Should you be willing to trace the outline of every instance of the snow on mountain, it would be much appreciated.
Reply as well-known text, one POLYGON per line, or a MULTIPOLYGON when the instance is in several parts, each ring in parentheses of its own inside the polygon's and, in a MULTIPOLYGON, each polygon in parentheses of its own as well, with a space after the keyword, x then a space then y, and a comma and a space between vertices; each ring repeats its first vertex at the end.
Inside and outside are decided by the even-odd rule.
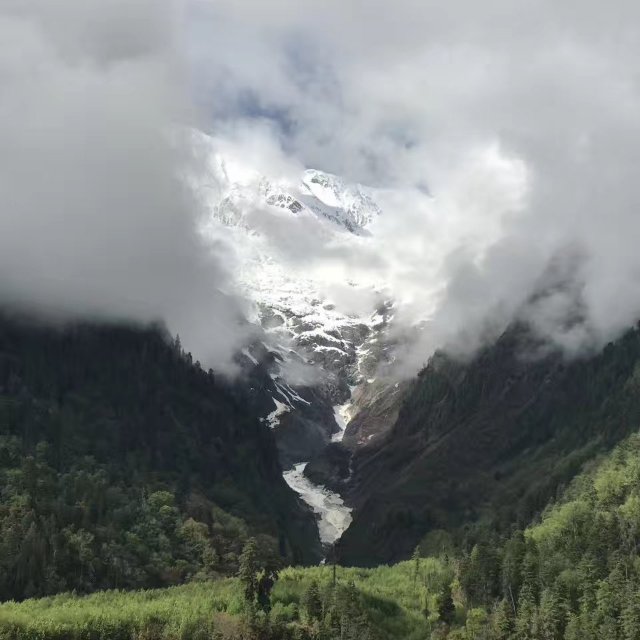
POLYGON ((314 170, 307 170, 302 178, 302 183, 308 190, 311 197, 303 195, 301 199, 311 210, 336 224, 344 227, 353 233, 363 233, 374 219, 382 213, 366 188, 359 185, 346 185, 341 179, 334 175, 314 170))
MULTIPOLYGON (((209 161, 210 175, 199 185, 211 214, 202 232, 219 237, 221 227, 237 255, 236 278, 245 294, 255 305, 255 318, 269 335, 270 347, 281 355, 285 361, 290 360, 292 348, 300 361, 316 366, 328 376, 329 392, 336 403, 343 403, 349 395, 349 387, 372 375, 371 343, 386 325, 390 306, 385 300, 384 287, 369 282, 357 283, 357 274, 349 279, 348 255, 366 249, 371 237, 370 225, 383 213, 374 200, 375 191, 364 186, 349 184, 337 176, 317 170, 307 170, 297 177, 269 178, 235 158, 221 155, 212 146, 209 161), (322 253, 324 261, 316 269, 307 257, 322 253), (340 288, 342 299, 336 301, 331 293, 340 288), (355 299, 364 301, 350 309, 355 299)), ((283 375, 291 378, 294 367, 283 366, 283 375)))
POLYGON ((341 229, 357 235, 368 234, 367 227, 382 212, 372 197, 372 191, 361 185, 348 185, 337 176, 317 170, 306 170, 297 183, 283 179, 271 180, 253 170, 242 167, 235 160, 213 153, 209 163, 217 192, 211 202, 215 216, 225 224, 249 227, 247 218, 255 207, 276 207, 301 216, 310 215, 329 221, 341 229))

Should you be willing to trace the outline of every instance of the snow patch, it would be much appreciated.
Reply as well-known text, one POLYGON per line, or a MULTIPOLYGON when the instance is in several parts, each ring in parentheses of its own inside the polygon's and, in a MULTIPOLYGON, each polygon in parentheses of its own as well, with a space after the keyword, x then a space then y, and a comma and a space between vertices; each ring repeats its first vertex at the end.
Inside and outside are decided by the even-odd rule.
POLYGON ((272 429, 279 425, 280 421, 280 417, 291 410, 290 407, 280 402, 273 397, 272 399, 276 407, 276 409, 266 416, 265 420, 269 427, 272 429))
POLYGON ((350 419, 349 410, 351 406, 351 401, 350 401, 342 405, 336 405, 333 407, 335 420, 340 430, 340 431, 334 434, 331 439, 332 442, 340 442, 343 440, 347 425, 350 419))
POLYGON ((259 363, 257 359, 250 353, 248 349, 244 348, 243 350, 242 348, 242 354, 250 360, 253 364, 257 366, 259 363))

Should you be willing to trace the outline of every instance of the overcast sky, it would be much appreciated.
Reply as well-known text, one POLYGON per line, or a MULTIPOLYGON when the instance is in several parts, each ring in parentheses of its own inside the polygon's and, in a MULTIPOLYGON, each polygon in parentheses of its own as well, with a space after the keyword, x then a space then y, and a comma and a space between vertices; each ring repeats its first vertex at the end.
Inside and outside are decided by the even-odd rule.
POLYGON ((537 1, 291 0, 0 0, 0 297, 59 316, 93 315, 164 320, 202 360, 223 364, 246 336, 238 322, 243 303, 234 294, 232 254, 223 246, 203 247, 195 229, 202 210, 179 176, 200 169, 186 147, 166 134, 177 124, 194 124, 251 152, 256 165, 320 168, 384 190, 385 221, 381 221, 375 259, 366 261, 404 302, 399 316, 408 324, 430 318, 419 348, 406 355, 409 370, 421 365, 438 345, 469 349, 496 333, 518 314, 526 316, 540 334, 573 353, 597 346, 616 335, 640 316, 640 219, 638 215, 640 11, 635 2, 537 1), (547 294, 527 304, 528 297, 543 284, 547 294))

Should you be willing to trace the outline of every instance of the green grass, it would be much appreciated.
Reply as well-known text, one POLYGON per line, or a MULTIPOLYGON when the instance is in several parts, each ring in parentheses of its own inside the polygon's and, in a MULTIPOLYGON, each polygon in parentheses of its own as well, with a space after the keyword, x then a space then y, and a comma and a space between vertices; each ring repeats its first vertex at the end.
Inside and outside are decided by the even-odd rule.
POLYGON ((83 597, 68 594, 17 603, 11 602, 0 605, 0 639, 60 639, 104 639, 123 640, 131 638, 197 638, 199 632, 209 631, 215 622, 216 614, 239 611, 242 603, 236 580, 222 580, 217 582, 196 583, 165 589, 132 592, 106 591, 83 597))
MULTIPOLYGON (((219 581, 195 583, 166 589, 130 592, 108 591, 82 597, 71 594, 0 605, 0 640, 196 640, 215 637, 232 638, 238 633, 243 602, 240 584, 234 578, 219 581)), ((337 568, 337 583, 345 585, 352 580, 359 592, 370 622, 381 638, 402 638, 408 640, 427 637, 427 624, 423 612, 425 599, 429 599, 432 612, 434 593, 446 576, 446 569, 439 560, 422 559, 419 579, 414 583, 414 562, 406 562, 390 567, 384 566, 373 569, 337 568), (429 594, 426 583, 434 590, 429 594)), ((332 568, 328 566, 309 568, 288 568, 282 571, 272 595, 272 619, 295 626, 300 618, 300 602, 305 589, 315 579, 323 591, 329 589, 332 582, 332 568)))
MULTIPOLYGON (((430 611, 435 612, 435 597, 448 572, 441 561, 431 558, 423 558, 420 562, 420 575, 414 584, 414 563, 409 561, 390 566, 385 565, 370 569, 337 567, 337 582, 343 584, 353 581, 361 596, 372 626, 384 638, 422 639, 426 637, 428 625, 423 613, 427 599, 430 611)), ((332 566, 321 566, 310 568, 289 568, 283 571, 274 591, 274 601, 285 606, 292 603, 297 604, 301 595, 312 580, 316 580, 321 587, 328 588, 332 580, 332 566)))

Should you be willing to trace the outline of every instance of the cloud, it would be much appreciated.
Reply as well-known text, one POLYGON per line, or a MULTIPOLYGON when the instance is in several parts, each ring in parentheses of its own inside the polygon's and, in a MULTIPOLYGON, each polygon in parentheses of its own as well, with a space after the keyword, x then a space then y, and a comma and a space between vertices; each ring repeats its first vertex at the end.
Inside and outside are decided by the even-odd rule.
POLYGON ((356 244, 322 236, 322 226, 312 219, 291 223, 255 210, 255 224, 263 225, 274 251, 299 272, 328 274, 326 291, 342 305, 362 309, 372 302, 371 285, 385 286, 399 303, 395 319, 402 334, 419 325, 418 339, 401 355, 407 373, 421 366, 438 346, 466 354, 493 337, 515 318, 525 318, 541 337, 572 355, 601 346, 640 317, 639 198, 635 182, 640 152, 639 7, 627 0, 617 3, 615 12, 598 1, 502 0, 437 2, 433 1, 327 0, 319 5, 290 0, 165 0, 3 0, 0 17, 0 300, 60 318, 97 316, 145 321, 162 317, 199 359, 223 368, 247 333, 244 305, 233 292, 238 257, 223 238, 205 246, 198 232, 204 210, 181 176, 205 171, 201 157, 169 131, 193 119, 257 170, 294 180, 304 167, 316 167, 374 187, 384 214, 374 225, 372 242, 356 244), (366 285, 355 297, 343 285, 351 279, 366 285), (193 115, 187 89, 203 115, 193 115))
MULTIPOLYGON (((190 5, 190 56, 193 72, 193 90, 199 104, 208 110, 211 131, 243 131, 261 125, 292 163, 320 168, 379 188, 385 215, 376 231, 376 262, 352 256, 350 266, 388 284, 401 305, 402 329, 422 323, 419 342, 404 353, 407 370, 415 370, 440 346, 468 352, 498 334, 513 318, 525 318, 542 338, 572 354, 599 347, 640 317, 639 199, 635 176, 640 158, 639 86, 640 8, 628 0, 617 3, 615 11, 596 0, 563 2, 489 0, 481 4, 463 0, 446 3, 432 1, 330 0, 317 5, 289 0, 257 1, 193 0, 190 5), (550 271, 563 274, 563 285, 548 280, 550 271)), ((316 256, 305 246, 306 260, 312 265, 316 256)))
POLYGON ((183 175, 202 170, 198 159, 172 131, 191 117, 180 75, 179 36, 180 5, 176 3, 147 0, 5 0, 0 7, 0 290, 0 301, 60 320, 94 317, 145 322, 163 320, 174 334, 179 332, 184 346, 210 367, 228 372, 233 352, 247 332, 241 303, 233 294, 232 281, 216 247, 204 246, 196 231, 201 207, 184 183, 183 175))

